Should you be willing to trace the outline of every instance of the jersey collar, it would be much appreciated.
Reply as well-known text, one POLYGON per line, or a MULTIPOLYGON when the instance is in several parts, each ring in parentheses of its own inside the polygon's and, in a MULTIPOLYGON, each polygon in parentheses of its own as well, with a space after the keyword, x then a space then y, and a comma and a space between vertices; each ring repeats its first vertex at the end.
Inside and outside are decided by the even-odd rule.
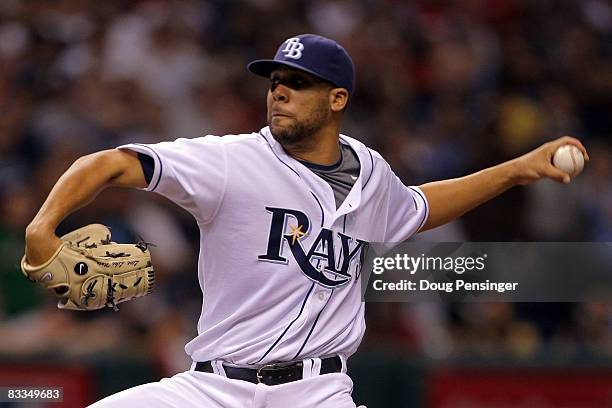
MULTIPOLYGON (((373 171, 373 160, 372 155, 364 144, 356 140, 345 135, 340 134, 340 143, 349 145, 357 154, 360 164, 360 173, 357 180, 342 204, 336 211, 334 219, 337 219, 357 209, 361 202, 362 191, 367 185, 373 171)), ((264 127, 259 132, 265 139, 268 144, 277 156, 282 159, 291 169, 297 173, 301 173, 301 168, 306 168, 300 162, 287 153, 280 143, 275 140, 268 127, 264 127)))

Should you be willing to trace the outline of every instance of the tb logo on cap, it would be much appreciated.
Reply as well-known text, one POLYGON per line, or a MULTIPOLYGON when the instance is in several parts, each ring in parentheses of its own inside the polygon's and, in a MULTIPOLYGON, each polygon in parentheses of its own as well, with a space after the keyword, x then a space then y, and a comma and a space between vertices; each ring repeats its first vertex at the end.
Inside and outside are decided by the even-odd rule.
POLYGON ((280 51, 284 53, 286 58, 296 59, 300 59, 302 57, 302 53, 304 46, 300 41, 300 39, 296 37, 289 39, 285 41, 286 47, 280 51))

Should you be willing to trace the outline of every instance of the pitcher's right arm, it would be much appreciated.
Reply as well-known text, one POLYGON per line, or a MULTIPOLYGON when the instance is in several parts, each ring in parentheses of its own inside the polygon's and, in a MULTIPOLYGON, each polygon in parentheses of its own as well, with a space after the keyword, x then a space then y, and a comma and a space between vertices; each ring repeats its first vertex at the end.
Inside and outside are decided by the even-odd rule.
POLYGON ((26 229, 26 260, 31 265, 40 265, 49 259, 60 245, 60 240, 54 232, 62 220, 75 211, 91 202, 99 192, 108 187, 128 187, 143 188, 147 186, 141 163, 135 152, 111 149, 84 156, 75 161, 72 165, 57 181, 39 211, 26 229))

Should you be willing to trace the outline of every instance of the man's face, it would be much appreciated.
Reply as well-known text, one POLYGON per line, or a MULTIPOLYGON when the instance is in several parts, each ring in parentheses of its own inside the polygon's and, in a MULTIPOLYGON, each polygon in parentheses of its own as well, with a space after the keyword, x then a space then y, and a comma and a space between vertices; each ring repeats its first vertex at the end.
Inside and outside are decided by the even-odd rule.
POLYGON ((319 130, 332 119, 330 106, 329 91, 333 88, 331 84, 312 75, 301 71, 283 67, 273 71, 270 77, 270 88, 267 95, 267 121, 272 134, 276 140, 284 146, 299 146, 309 139, 311 135, 319 130))

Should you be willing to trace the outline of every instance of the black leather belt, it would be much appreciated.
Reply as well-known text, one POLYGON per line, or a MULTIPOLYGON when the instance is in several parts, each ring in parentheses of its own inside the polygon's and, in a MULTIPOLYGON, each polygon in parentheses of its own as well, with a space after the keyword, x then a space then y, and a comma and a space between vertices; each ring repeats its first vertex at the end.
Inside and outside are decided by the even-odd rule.
MULTIPOLYGON (((246 381, 256 384, 261 383, 268 385, 277 385, 303 379, 303 361, 288 363, 267 364, 257 369, 251 368, 234 367, 223 364, 227 378, 246 381)), ((320 374, 339 373, 342 369, 342 362, 339 356, 321 359, 321 365, 320 374)), ((210 361, 196 363, 195 371, 214 373, 212 365, 210 361)))

